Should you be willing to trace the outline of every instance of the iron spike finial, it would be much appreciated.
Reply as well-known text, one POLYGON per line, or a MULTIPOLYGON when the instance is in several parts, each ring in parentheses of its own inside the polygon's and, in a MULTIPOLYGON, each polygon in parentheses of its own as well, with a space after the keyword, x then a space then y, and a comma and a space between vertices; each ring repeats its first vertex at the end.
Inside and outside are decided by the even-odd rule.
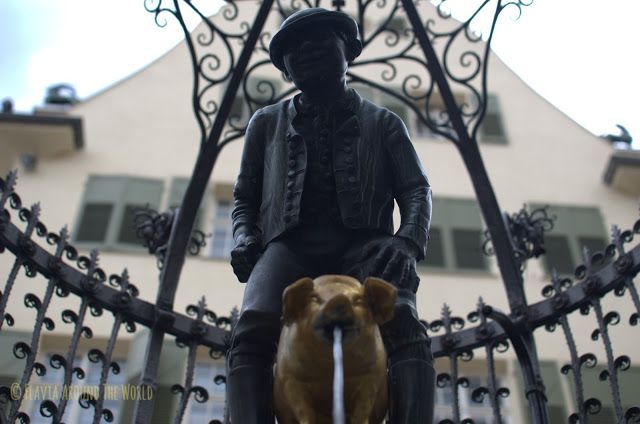
POLYGON ((343 0, 332 0, 332 5, 337 11, 341 11, 342 7, 346 6, 345 5, 345 1, 343 0))
POLYGON ((61 229, 59 233, 59 234, 61 241, 65 242, 65 245, 69 238, 69 233, 68 226, 65 224, 61 229))
POLYGON ((129 273, 128 268, 125 267, 122 272, 121 275, 122 283, 122 287, 128 286, 129 282, 129 273))

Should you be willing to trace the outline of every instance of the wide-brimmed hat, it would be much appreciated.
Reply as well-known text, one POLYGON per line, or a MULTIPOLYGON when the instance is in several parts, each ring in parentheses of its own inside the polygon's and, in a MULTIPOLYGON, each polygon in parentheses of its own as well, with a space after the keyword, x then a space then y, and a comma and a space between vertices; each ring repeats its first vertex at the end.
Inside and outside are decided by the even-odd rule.
POLYGON ((347 36, 347 40, 356 40, 356 43, 352 43, 351 52, 354 58, 358 56, 361 52, 362 48, 358 38, 358 29, 355 20, 345 13, 337 11, 332 11, 321 8, 307 8, 294 13, 284 20, 277 33, 273 37, 269 46, 271 62, 281 71, 285 71, 283 59, 283 49, 286 40, 290 37, 298 35, 311 25, 318 25, 318 24, 330 26, 342 32, 347 36))

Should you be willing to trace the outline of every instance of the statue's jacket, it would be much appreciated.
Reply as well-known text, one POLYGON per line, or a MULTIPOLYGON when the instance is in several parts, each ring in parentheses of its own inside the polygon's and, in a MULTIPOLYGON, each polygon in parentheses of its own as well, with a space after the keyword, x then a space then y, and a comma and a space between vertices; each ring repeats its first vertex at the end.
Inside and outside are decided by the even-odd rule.
MULTIPOLYGON (((332 161, 339 212, 343 224, 346 228, 379 230, 393 235, 393 211, 395 198, 400 209, 401 221, 396 235, 409 239, 417 246, 423 259, 425 254, 431 213, 431 191, 428 180, 402 121, 397 115, 362 98, 352 89, 347 94, 350 98, 347 116, 332 136, 332 161)), ((307 147, 301 135, 292 124, 298 113, 292 98, 260 109, 252 117, 247 128, 239 175, 234 188, 233 232, 236 238, 241 232, 258 236, 264 247, 273 239, 300 224, 300 213, 307 163, 307 147)))

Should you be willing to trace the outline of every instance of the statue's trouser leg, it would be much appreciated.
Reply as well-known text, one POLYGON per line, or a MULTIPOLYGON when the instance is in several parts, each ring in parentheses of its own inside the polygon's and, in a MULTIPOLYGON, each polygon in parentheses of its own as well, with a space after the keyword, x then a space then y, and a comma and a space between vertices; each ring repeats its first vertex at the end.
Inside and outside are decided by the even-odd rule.
POLYGON ((232 346, 228 359, 229 372, 227 377, 228 391, 228 405, 232 423, 245 424, 265 424, 274 422, 274 417, 272 403, 273 369, 273 362, 275 355, 280 327, 279 316, 273 313, 254 311, 245 311, 241 316, 234 330, 232 346))
POLYGON ((234 328, 228 360, 227 398, 232 424, 272 424, 274 420, 272 403, 273 367, 280 330, 281 300, 282 293, 288 285, 308 274, 303 262, 284 242, 274 242, 269 245, 256 265, 247 283, 240 317, 234 328))
POLYGON ((389 389, 390 399, 389 424, 432 424, 434 412, 435 373, 429 339, 424 326, 418 319, 415 304, 415 295, 411 290, 399 289, 393 320, 381 326, 381 330, 388 355, 389 373, 389 389))

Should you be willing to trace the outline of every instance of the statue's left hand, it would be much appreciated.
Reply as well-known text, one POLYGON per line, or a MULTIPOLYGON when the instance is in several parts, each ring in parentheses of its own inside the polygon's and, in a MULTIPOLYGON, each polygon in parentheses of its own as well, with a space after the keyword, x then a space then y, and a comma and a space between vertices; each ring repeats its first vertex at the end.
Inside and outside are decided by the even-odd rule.
POLYGON ((375 256, 371 265, 370 275, 379 277, 387 281, 393 282, 397 286, 403 285, 404 280, 412 278, 415 274, 416 260, 419 254, 418 248, 410 240, 397 236, 392 236, 377 240, 366 246, 365 258, 375 256))
POLYGON ((238 239, 235 247, 231 252, 231 264, 234 272, 240 282, 247 282, 252 270, 260 255, 260 244, 257 237, 250 235, 241 235, 238 239))

